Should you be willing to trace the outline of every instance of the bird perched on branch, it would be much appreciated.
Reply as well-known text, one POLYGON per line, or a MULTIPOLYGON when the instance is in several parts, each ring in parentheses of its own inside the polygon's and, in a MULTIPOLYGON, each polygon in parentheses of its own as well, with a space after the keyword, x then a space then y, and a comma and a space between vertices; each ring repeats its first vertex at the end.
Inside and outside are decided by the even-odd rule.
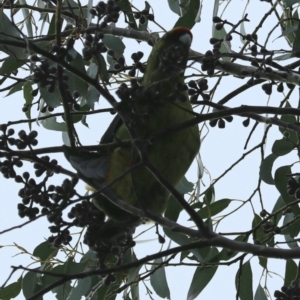
POLYGON ((123 144, 108 153, 75 153, 72 149, 66 148, 66 156, 81 178, 96 191, 108 185, 102 194, 94 198, 94 205, 106 214, 110 220, 119 223, 125 222, 132 219, 132 215, 113 204, 110 200, 114 197, 118 198, 132 206, 148 210, 157 215, 163 214, 166 210, 170 193, 143 164, 143 159, 149 161, 174 188, 187 171, 199 150, 200 142, 197 124, 180 129, 180 125, 187 121, 195 119, 184 82, 184 73, 187 63, 189 51, 192 40, 192 34, 188 28, 180 27, 167 32, 156 42, 148 59, 145 73, 141 82, 133 80, 130 87, 124 84, 119 87, 117 94, 121 100, 116 109, 122 117, 116 116, 102 138, 100 144, 105 144, 117 141, 131 141, 131 143, 123 144), (178 127, 175 131, 173 127, 178 127))

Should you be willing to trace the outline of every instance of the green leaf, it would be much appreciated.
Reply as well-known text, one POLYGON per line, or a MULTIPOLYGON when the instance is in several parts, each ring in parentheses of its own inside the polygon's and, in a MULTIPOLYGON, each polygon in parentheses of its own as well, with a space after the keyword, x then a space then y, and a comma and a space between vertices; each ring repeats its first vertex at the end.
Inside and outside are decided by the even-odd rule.
MULTIPOLYGON (((300 229, 300 223, 299 225, 300 220, 299 219, 295 221, 294 220, 296 216, 292 211, 291 213, 289 213, 285 214, 284 218, 283 225, 285 225, 290 222, 292 222, 288 227, 284 229, 283 234, 288 234, 291 238, 295 238, 299 233, 300 229)), ((297 246, 297 243, 296 244, 297 246)))
POLYGON ((82 299, 82 295, 83 297, 89 290, 90 292, 91 284, 91 277, 86 277, 84 278, 79 280, 78 283, 74 289, 72 289, 70 296, 69 295, 68 300, 78 300, 82 299))
POLYGON ((67 282, 62 285, 60 285, 57 287, 53 289, 52 288, 52 293, 56 294, 56 298, 59 300, 69 299, 68 298, 73 288, 71 285, 71 282, 67 282))
POLYGON ((137 26, 136 21, 133 15, 132 10, 132 6, 129 0, 120 0, 118 3, 118 5, 121 9, 123 12, 125 16, 125 22, 129 24, 129 26, 133 29, 137 29, 137 26))
POLYGON ((212 187, 208 188, 205 192, 205 193, 204 197, 203 202, 207 205, 211 203, 215 202, 215 193, 213 185, 212 187))
POLYGON ((168 0, 168 2, 169 6, 172 11, 180 16, 182 16, 182 6, 181 8, 179 4, 179 0, 168 0))
MULTIPOLYGON (((281 35, 277 38, 284 36, 290 47, 292 47, 294 43, 296 35, 296 31, 298 30, 299 21, 297 20, 299 19, 297 9, 292 16, 292 11, 289 7, 285 7, 281 16, 280 19, 282 26, 283 30, 281 35)), ((287 55, 291 58, 292 54, 293 53, 291 53, 287 55)), ((276 59, 278 60, 278 56, 276 59)))
POLYGON ((292 57, 292 53, 286 53, 288 54, 279 55, 273 58, 273 60, 277 61, 281 61, 289 59, 292 57))
POLYGON ((49 93, 47 88, 45 87, 43 87, 39 89, 41 96, 43 99, 50 107, 55 108, 59 106, 61 106, 61 98, 60 94, 56 85, 55 86, 54 91, 51 93, 49 93))
POLYGON ((260 284, 259 284, 255 293, 254 300, 268 300, 264 291, 260 284))
POLYGON ((58 249, 53 247, 52 244, 47 241, 45 241, 37 246, 34 250, 32 255, 41 259, 41 261, 45 261, 53 257, 58 253, 58 249))
POLYGON ((184 176, 177 185, 176 188, 181 194, 185 194, 193 191, 194 184, 188 181, 185 176, 184 176))
POLYGON ((96 263, 98 259, 97 260, 97 256, 96 252, 89 250, 82 256, 82 257, 80 261, 81 262, 89 261, 90 262, 95 261, 95 266, 96 268, 97 263, 96 263))
MULTIPOLYGON (((295 131, 288 129, 279 127, 280 132, 281 132, 284 136, 287 132, 289 135, 288 139, 294 144, 298 144, 299 138, 298 140, 298 135, 295 131)), ((296 117, 293 115, 282 115, 280 119, 282 121, 286 123, 294 124, 297 123, 296 117)), ((286 108, 291 108, 291 106, 287 100, 285 107, 286 108)))
MULTIPOLYGON (((92 289, 96 286, 98 287, 97 290, 96 292, 90 300, 98 300, 105 299, 105 296, 107 292, 107 286, 105 285, 101 285, 103 286, 99 287, 98 286, 99 282, 99 276, 92 276, 91 279, 92 280, 91 285, 91 289, 92 289)), ((89 293, 86 294, 86 295, 87 296, 89 293)))
POLYGON ((24 82, 20 82, 18 83, 13 86, 5 97, 6 97, 15 93, 22 90, 23 88, 24 82))
POLYGON ((218 15, 219 7, 219 0, 215 0, 214 3, 213 15, 211 16, 213 17, 218 15))
POLYGON ((277 159, 277 156, 273 154, 271 154, 265 158, 261 163, 260 168, 260 178, 266 183, 272 185, 274 184, 274 181, 272 175, 272 169, 274 161, 277 159))
MULTIPOLYGON (((142 265, 139 266, 135 267, 134 267, 130 269, 127 275, 126 284, 129 284, 135 282, 139 277, 139 270, 141 269, 142 265)), ((133 249, 128 249, 126 252, 124 259, 124 263, 128 264, 129 263, 135 262, 137 260, 134 252, 133 249)), ((130 289, 132 295, 132 299, 138 299, 139 292, 138 283, 134 283, 136 284, 131 284, 130 289)))
POLYGON ((277 140, 275 141, 272 147, 272 151, 274 155, 278 156, 282 156, 287 154, 291 152, 296 146, 294 145, 285 138, 281 138, 283 139, 277 140))
POLYGON ((7 16, 4 12, 3 8, 1 11, 0 9, 0 31, 1 33, 5 33, 5 35, 1 34, 0 41, 0 51, 1 51, 7 54, 12 57, 16 60, 23 59, 27 58, 29 54, 27 52, 26 54, 26 49, 19 47, 5 45, 5 41, 16 42, 20 40, 20 34, 19 32, 11 22, 7 16))
MULTIPOLYGON (((190 243, 191 241, 188 237, 180 233, 175 232, 168 228, 164 227, 164 229, 163 229, 166 235, 173 241, 179 245, 185 245, 190 243)), ((204 249, 191 249, 190 252, 196 257, 199 262, 204 262, 205 257, 201 256, 203 255, 203 252, 200 252, 204 249)), ((207 253, 207 250, 204 250, 205 253, 207 253)))
POLYGON ((231 200, 229 199, 223 199, 215 202, 210 205, 208 205, 198 211, 199 216, 204 219, 210 217, 211 217, 216 215, 228 207, 231 202, 231 200))
MULTIPOLYGON (((165 298, 170 299, 170 292, 167 281, 164 267, 161 267, 153 273, 150 277, 150 281, 153 288, 157 295, 161 297, 161 298, 165 298)), ((157 266, 163 262, 162 258, 158 258, 153 261, 154 265, 153 263, 151 270, 154 271, 157 266)))
POLYGON ((14 298, 18 296, 21 290, 22 284, 22 277, 19 277, 18 281, 11 284, 2 289, 0 289, 0 299, 3 300, 9 300, 14 298))
POLYGON ((291 259, 287 259, 289 260, 286 260, 285 274, 284 279, 284 286, 288 287, 291 283, 291 282, 297 278, 297 274, 298 270, 297 264, 291 259))
MULTIPOLYGON (((276 202, 273 208, 272 213, 273 214, 277 211, 281 209, 286 206, 285 202, 284 202, 282 197, 280 195, 276 202)), ((283 214, 282 212, 278 214, 276 214, 276 219, 275 217, 274 223, 277 225, 279 222, 283 214)))
POLYGON ((283 31, 282 30, 282 35, 278 37, 285 36, 286 36, 290 34, 291 33, 296 32, 294 31, 298 30, 298 21, 297 24, 295 24, 283 31))
POLYGON ((295 4, 299 2, 298 0, 283 0, 283 2, 287 5, 285 6, 291 7, 295 4))
POLYGON ((93 86, 89 86, 88 91, 86 97, 86 102, 88 106, 90 109, 94 109, 94 107, 95 103, 99 101, 100 95, 100 94, 93 86))
POLYGON ((299 248, 299 247, 297 243, 294 239, 295 238, 289 235, 291 234, 284 234, 284 237, 287 245, 292 249, 299 248))
POLYGON ((300 22, 298 25, 298 28, 296 32, 296 36, 294 41, 292 50, 295 51, 299 50, 300 46, 300 22))
MULTIPOLYGON (((214 26, 213 31, 213 37, 217 38, 218 39, 223 39, 227 34, 227 33, 224 27, 220 30, 216 30, 214 26)), ((221 44, 220 52, 223 53, 230 53, 231 51, 231 43, 228 41, 223 40, 221 44)), ((232 59, 229 57, 223 57, 222 60, 226 61, 230 61, 232 59)))
POLYGON ((98 70, 101 79, 105 82, 108 82, 110 77, 110 76, 107 71, 106 63, 104 58, 100 53, 97 60, 93 60, 93 62, 97 64, 99 68, 99 72, 98 70))
MULTIPOLYGON (((68 84, 70 92, 73 93, 74 91, 78 91, 81 97, 82 96, 86 96, 88 88, 88 85, 85 80, 82 79, 76 76, 72 73, 67 71, 65 71, 68 76, 67 84, 68 84)), ((82 74, 87 75, 83 59, 81 55, 73 49, 74 53, 71 55, 75 58, 71 61, 70 65, 74 67, 76 69, 82 74)))
POLYGON ((10 74, 16 71, 17 70, 27 62, 27 59, 21 59, 17 60, 16 58, 12 56, 8 56, 8 57, 4 59, 3 63, 0 69, 0 75, 10 74))
MULTIPOLYGON (((54 117, 52 117, 47 119, 41 120, 40 119, 40 123, 44 126, 43 127, 49 130, 60 131, 67 131, 67 128, 65 123, 63 122, 57 122, 56 119, 58 118, 54 117)), ((46 113, 40 113, 40 117, 43 116, 48 116, 52 115, 48 112, 44 112, 46 113)))
POLYGON ((206 286, 210 281, 213 277, 218 267, 216 266, 215 266, 207 268, 203 267, 198 267, 195 272, 189 289, 187 297, 187 300, 192 300, 196 298, 206 286))
POLYGON ((247 262, 243 264, 241 268, 238 271, 236 275, 236 288, 238 293, 241 300, 253 300, 252 280, 252 272, 251 268, 250 261, 247 261, 247 262))
POLYGON ((56 14, 53 14, 52 18, 51 19, 47 35, 53 35, 55 34, 56 18, 56 14))
POLYGON ((105 35, 103 39, 102 40, 106 47, 113 50, 113 51, 119 55, 123 55, 125 48, 125 46, 120 37, 118 37, 110 35, 105 35))
POLYGON ((295 199, 295 198, 287 193, 287 180, 286 175, 291 174, 291 167, 289 166, 285 166, 278 168, 275 172, 274 181, 276 187, 283 199, 286 204, 288 204, 296 200, 295 199))
MULTIPOLYGON (((30 38, 31 36, 32 38, 33 34, 31 19, 31 14, 27 8, 23 8, 21 9, 22 11, 25 22, 28 34, 27 32, 27 34, 30 38)), ((18 0, 19 4, 24 6, 27 5, 26 1, 24 0, 18 0)))
MULTIPOLYGON (((43 287, 40 283, 39 278, 39 274, 33 272, 29 272, 27 273, 26 273, 22 281, 22 290, 24 295, 26 299, 29 298, 42 289, 43 287)), ((41 300, 43 299, 42 296, 41 296, 34 299, 41 300)), ((39 268, 36 268, 36 270, 39 270, 39 268)))
MULTIPOLYGON (((148 20, 147 16, 143 15, 142 16, 139 20, 138 30, 139 29, 141 31, 147 31, 148 25, 148 20)), ((151 7, 149 3, 146 0, 145 2, 145 6, 144 10, 149 12, 151 7)))
MULTIPOLYGON (((27 118, 30 119, 31 117, 31 105, 33 100, 33 96, 31 95, 32 87, 31 83, 30 82, 26 82, 23 87, 23 97, 24 95, 25 102, 28 108, 26 112, 25 113, 27 118)), ((31 123, 29 123, 29 127, 31 128, 31 123)))
POLYGON ((93 79, 95 79, 97 77, 98 73, 98 65, 97 65, 93 62, 91 62, 87 70, 87 75, 93 79))
MULTIPOLYGON (((260 242, 265 238, 265 234, 263 228, 263 226, 261 226, 253 232, 253 235, 254 239, 260 242)), ((260 216, 256 214, 255 214, 254 218, 252 222, 252 228, 254 228, 259 225, 261 224, 262 220, 260 216)))
POLYGON ((169 201, 168 199, 168 204, 167 209, 165 213, 165 217, 176 222, 182 209, 181 205, 178 202, 173 196, 170 196, 169 201))
POLYGON ((262 267, 266 269, 267 268, 267 264, 268 260, 266 257, 263 257, 259 256, 258 259, 259 259, 259 263, 262 267))
POLYGON ((200 1, 198 0, 190 0, 188 9, 187 10, 185 14, 179 18, 177 22, 175 23, 174 27, 186 27, 190 29, 192 29, 196 22, 195 22, 200 6, 200 1))

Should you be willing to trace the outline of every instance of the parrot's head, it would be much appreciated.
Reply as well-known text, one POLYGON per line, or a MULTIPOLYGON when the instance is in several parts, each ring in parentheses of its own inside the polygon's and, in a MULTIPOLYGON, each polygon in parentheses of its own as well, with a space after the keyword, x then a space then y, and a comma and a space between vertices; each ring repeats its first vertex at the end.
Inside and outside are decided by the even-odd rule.
POLYGON ((186 66, 188 58, 189 51, 192 41, 192 35, 191 31, 187 28, 183 27, 177 27, 166 33, 162 38, 158 40, 155 46, 157 50, 159 57, 159 67, 166 72, 175 71, 181 71, 183 72, 186 66))
POLYGON ((159 81, 168 77, 168 78, 179 75, 184 73, 187 63, 189 51, 191 45, 192 39, 192 35, 191 31, 187 28, 183 27, 174 28, 166 33, 160 38, 156 42, 148 59, 146 72, 144 75, 143 85, 147 85, 159 81))

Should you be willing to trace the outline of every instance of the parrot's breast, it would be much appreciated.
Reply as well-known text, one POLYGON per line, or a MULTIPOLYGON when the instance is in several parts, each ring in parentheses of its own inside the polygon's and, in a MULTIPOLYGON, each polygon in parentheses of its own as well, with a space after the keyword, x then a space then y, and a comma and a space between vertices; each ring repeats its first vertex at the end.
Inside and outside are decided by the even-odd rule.
MULTIPOLYGON (((158 214, 163 214, 166 209, 170 192, 162 186, 152 174, 143 166, 133 170, 126 175, 117 180, 116 178, 128 170, 133 165, 132 157, 138 158, 136 152, 130 147, 121 147, 116 149, 110 157, 109 169, 105 180, 106 185, 115 180, 116 181, 111 187, 119 198, 132 205, 140 207, 145 207, 153 213, 158 214)), ((187 128, 170 132, 156 140, 147 150, 149 160, 168 181, 175 187, 187 171, 199 150, 200 142, 198 128, 197 124, 187 128)), ((148 121, 144 126, 136 128, 136 132, 141 139, 149 139, 157 133, 172 126, 181 124, 194 118, 190 102, 187 100, 182 103, 167 102, 161 107, 156 109, 151 113, 148 121)), ((117 133, 118 139, 128 140, 129 135, 124 125, 117 133)), ((116 216, 116 212, 112 213, 105 211, 108 215, 116 216)), ((144 106, 141 110, 146 110, 144 106)))

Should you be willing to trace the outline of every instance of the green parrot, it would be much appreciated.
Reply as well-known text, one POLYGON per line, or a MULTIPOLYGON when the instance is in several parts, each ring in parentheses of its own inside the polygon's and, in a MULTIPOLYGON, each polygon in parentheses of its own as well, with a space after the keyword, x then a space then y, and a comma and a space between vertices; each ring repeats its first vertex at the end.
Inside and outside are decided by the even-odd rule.
MULTIPOLYGON (((129 132, 134 132, 135 136, 144 141, 149 141, 146 152, 149 160, 169 183, 175 187, 186 173, 199 150, 200 142, 198 126, 194 125, 182 130, 171 132, 160 138, 152 138, 155 134, 169 127, 180 124, 194 118, 186 89, 184 83, 184 73, 187 63, 189 50, 192 40, 192 34, 188 28, 179 27, 173 29, 165 34, 156 42, 148 59, 145 73, 140 84, 136 82, 131 89, 124 87, 119 90, 118 94, 122 101, 120 103, 127 107, 132 117, 128 119, 125 125, 122 119, 117 115, 101 139, 100 144, 105 144, 117 141, 127 141, 131 139, 129 132)), ((166 210, 170 194, 144 166, 140 166, 118 179, 114 183, 104 190, 102 194, 94 199, 94 205, 106 214, 110 220, 119 223, 123 223, 133 218, 131 214, 114 205, 108 198, 115 196, 133 206, 140 208, 144 208, 157 215, 162 215, 166 210)), ((129 143, 116 148, 109 153, 71 154, 70 149, 66 151, 66 156, 81 178, 96 191, 101 189, 129 169, 134 163, 139 161, 139 156, 134 146, 129 143)))

